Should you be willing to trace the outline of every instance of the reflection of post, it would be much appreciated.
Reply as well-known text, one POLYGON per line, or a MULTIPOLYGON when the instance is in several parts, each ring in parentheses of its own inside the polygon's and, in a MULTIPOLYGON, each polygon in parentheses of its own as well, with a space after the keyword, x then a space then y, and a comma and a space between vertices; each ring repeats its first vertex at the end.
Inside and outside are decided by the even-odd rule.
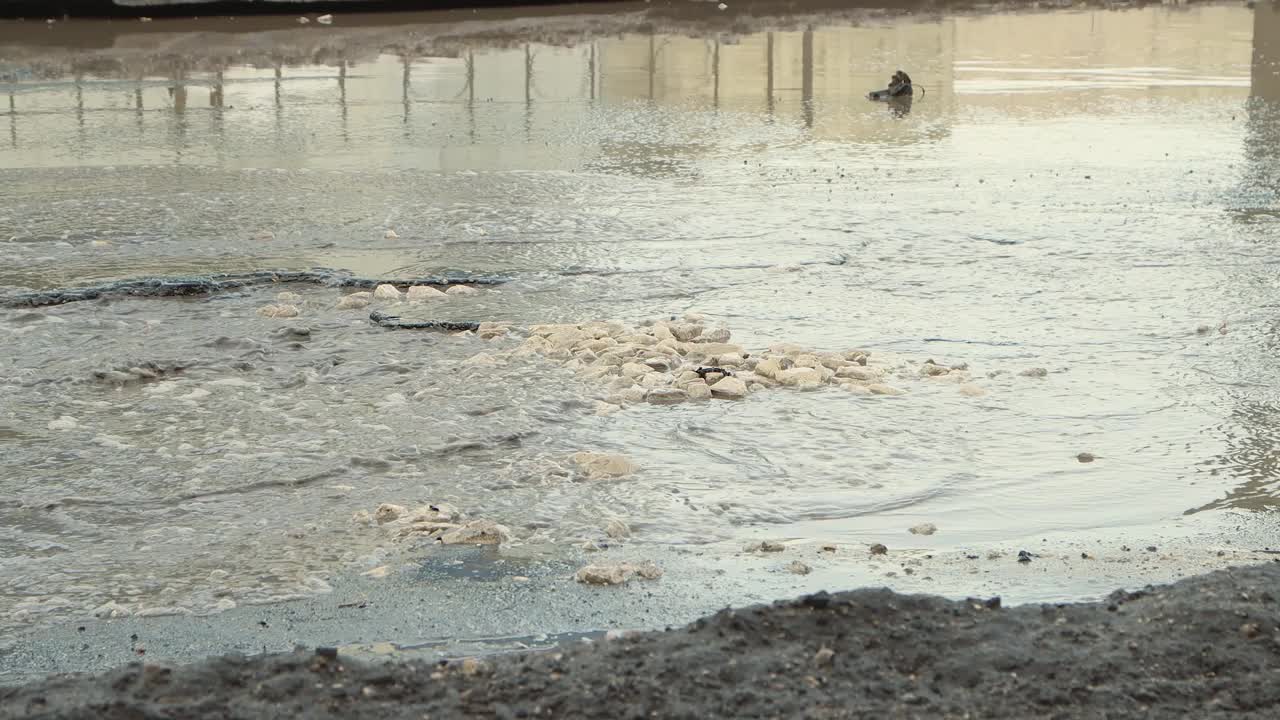
POLYGON ((338 82, 340 111, 342 123, 342 131, 344 143, 349 141, 348 122, 348 107, 346 90, 347 62, 345 59, 341 59, 339 63, 338 82))
POLYGON ((1273 102, 1280 102, 1280 4, 1273 2, 1261 2, 1254 6, 1253 51, 1251 70, 1251 90, 1254 97, 1273 102))
POLYGON ((530 44, 525 43, 525 116, 524 120, 526 137, 526 142, 531 141, 532 109, 532 87, 534 68, 533 57, 530 44))
POLYGON ((136 120, 140 131, 143 123, 143 114, 144 110, 142 85, 142 77, 137 78, 137 86, 134 95, 136 120))
POLYGON ((774 109, 774 33, 769 31, 766 35, 766 107, 768 114, 772 117, 774 109))
POLYGON ((77 72, 74 77, 74 81, 76 101, 76 115, 78 128, 83 132, 84 126, 84 117, 83 80, 83 75, 77 72))
POLYGON ((655 75, 656 67, 656 51, 655 38, 651 31, 649 38, 648 71, 648 96, 651 101, 654 99, 655 75))
POLYGON ((14 94, 11 89, 8 94, 8 98, 10 126, 11 146, 17 148, 16 111, 16 106, 14 94))
POLYGON ((594 41, 590 44, 589 51, 588 69, 589 91, 589 99, 593 102, 596 98, 596 44, 594 41))
POLYGON ((214 82, 210 90, 210 106, 219 109, 223 108, 224 104, 224 74, 222 69, 215 71, 214 82))
POLYGON ((473 51, 468 51, 466 63, 466 83, 468 95, 467 109, 469 132, 469 138, 472 144, 475 144, 476 140, 475 103, 475 63, 473 51))
POLYGON ((719 105, 720 71, 720 41, 718 35, 713 42, 713 55, 712 59, 713 73, 713 106, 718 109, 719 105))
POLYGON ((282 107, 282 66, 281 62, 277 61, 274 67, 274 102, 277 113, 277 117, 282 107))
POLYGON ((170 93, 173 99, 175 113, 182 116, 185 112, 187 101, 187 88, 185 82, 185 71, 179 70, 174 73, 173 84, 170 88, 170 93))
POLYGON ((808 28, 803 32, 802 39, 802 110, 804 123, 807 128, 812 128, 814 123, 813 92, 813 28, 808 28))
POLYGON ((408 125, 410 110, 411 63, 410 56, 406 54, 401 56, 403 70, 402 77, 403 124, 408 125))

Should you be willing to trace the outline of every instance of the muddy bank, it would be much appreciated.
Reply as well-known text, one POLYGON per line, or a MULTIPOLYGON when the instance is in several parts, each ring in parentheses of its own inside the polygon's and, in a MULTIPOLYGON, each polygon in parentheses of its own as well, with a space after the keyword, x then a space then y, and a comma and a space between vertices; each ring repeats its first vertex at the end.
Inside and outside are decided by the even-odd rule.
POLYGON ((445 665, 414 662, 368 664, 325 649, 249 658, 230 656, 178 668, 138 663, 95 677, 52 679, 0 692, 0 717, 224 717, 232 707, 236 717, 651 717, 1139 717, 1273 717, 1280 700, 1273 670, 1280 658, 1280 608, 1276 600, 1280 563, 1218 572, 1160 588, 1114 593, 1100 603, 1003 608, 997 597, 954 602, 935 597, 868 590, 807 596, 799 600, 718 613, 679 630, 622 636, 535 653, 466 659, 445 665))

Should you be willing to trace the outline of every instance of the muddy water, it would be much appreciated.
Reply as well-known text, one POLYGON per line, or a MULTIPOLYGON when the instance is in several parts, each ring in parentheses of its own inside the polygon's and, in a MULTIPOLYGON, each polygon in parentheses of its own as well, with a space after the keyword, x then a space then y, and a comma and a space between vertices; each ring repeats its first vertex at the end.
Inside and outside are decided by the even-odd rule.
POLYGON ((603 418, 591 412, 603 390, 555 363, 534 359, 476 368, 467 359, 520 342, 377 329, 362 312, 335 309, 341 290, 315 286, 257 287, 210 297, 85 302, 0 315, 0 626, 67 618, 112 600, 134 610, 201 612, 322 592, 335 575, 368 569, 398 550, 349 518, 380 503, 449 502, 512 527, 516 543, 549 557, 600 533, 605 518, 626 519, 636 545, 710 547, 727 554, 762 536, 954 550, 1048 536, 1088 538, 1119 531, 1171 534, 1253 520, 1277 507, 1274 282, 1280 104, 1280 10, 1266 3, 971 15, 706 19, 666 31, 640 14, 568 22, 553 45, 478 20, 434 26, 431 16, 362 18, 359 31, 258 18, 255 25, 5 24, 0 47, 0 290, 8 293, 140 276, 322 266, 373 276, 455 271, 508 274, 509 284, 398 313, 417 318, 545 323, 706 313, 751 349, 786 341, 828 351, 868 347, 908 394, 887 398, 775 390, 738 401, 634 408, 603 418), (569 454, 581 450, 627 454, 642 469, 630 478, 584 483, 570 473, 569 454), (897 68, 906 69, 923 89, 909 108, 864 101, 897 68), (927 359, 968 366, 980 398, 912 372, 927 359), (301 315, 284 321, 256 314, 282 290, 301 294, 301 315), (107 373, 147 363, 163 372, 142 382, 107 373), (928 538, 904 532, 921 521, 941 528, 928 538))

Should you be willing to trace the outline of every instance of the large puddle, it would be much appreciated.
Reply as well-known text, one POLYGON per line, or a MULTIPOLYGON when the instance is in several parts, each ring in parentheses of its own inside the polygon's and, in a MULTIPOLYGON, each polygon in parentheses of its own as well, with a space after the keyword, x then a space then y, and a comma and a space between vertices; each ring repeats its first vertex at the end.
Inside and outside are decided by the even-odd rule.
POLYGON ((755 21, 705 5, 707 19, 675 26, 605 15, 521 34, 505 21, 380 17, 301 26, 291 17, 235 22, 0 23, 0 280, 0 295, 135 277, 322 266, 374 277, 498 272, 511 282, 447 300, 382 308, 419 319, 513 322, 514 333, 499 339, 377 328, 363 311, 335 307, 344 291, 319 285, 255 286, 207 297, 106 299, 0 313, 0 627, 72 616, 107 603, 198 612, 325 591, 328 578, 380 564, 387 538, 350 519, 380 503, 448 502, 512 528, 513 541, 552 555, 601 535, 605 519, 625 519, 635 544, 735 547, 762 536, 951 549, 1015 539, 1193 526, 1201 516, 1271 513, 1280 501, 1274 281, 1280 216, 1280 9, 1265 2, 926 16, 876 12, 755 21), (482 367, 468 359, 517 349, 529 324, 677 317, 701 312, 752 351, 783 341, 827 352, 867 347, 905 396, 857 395, 835 387, 594 414, 610 389, 536 354, 482 367), (626 478, 583 481, 568 458, 581 450, 627 455, 640 469, 626 478), (909 106, 868 103, 863 96, 902 67, 925 89, 909 106), (914 371, 923 360, 969 367, 969 387, 914 371), (278 320, 257 313, 281 291, 296 293, 300 316, 278 320), (941 528, 932 537, 905 534, 921 521, 941 528))

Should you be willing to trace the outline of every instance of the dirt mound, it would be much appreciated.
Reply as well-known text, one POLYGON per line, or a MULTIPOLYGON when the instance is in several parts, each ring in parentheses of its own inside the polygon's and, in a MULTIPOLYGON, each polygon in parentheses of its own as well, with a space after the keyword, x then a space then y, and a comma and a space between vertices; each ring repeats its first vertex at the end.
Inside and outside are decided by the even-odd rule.
POLYGON ((1274 669, 1280 666, 1280 563, 1228 570, 1137 593, 1118 591, 1102 603, 1001 608, 998 599, 955 602, 931 596, 902 596, 886 590, 862 590, 719 613, 682 629, 620 637, 555 651, 465 660, 442 666, 418 661, 370 665, 326 650, 247 658, 230 656, 176 668, 138 663, 98 676, 58 678, 0 692, 0 719, 37 716, 53 718, 482 717, 634 718, 649 717, 1002 717, 1276 717, 1280 700, 1274 669))

